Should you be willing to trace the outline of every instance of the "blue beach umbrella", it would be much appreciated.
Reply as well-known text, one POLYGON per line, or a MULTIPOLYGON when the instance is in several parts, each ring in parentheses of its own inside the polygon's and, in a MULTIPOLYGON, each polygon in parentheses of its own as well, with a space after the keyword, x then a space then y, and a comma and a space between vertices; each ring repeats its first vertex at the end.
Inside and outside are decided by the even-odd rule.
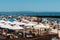
POLYGON ((14 18, 9 18, 8 20, 11 22, 15 21, 14 20, 14 18))

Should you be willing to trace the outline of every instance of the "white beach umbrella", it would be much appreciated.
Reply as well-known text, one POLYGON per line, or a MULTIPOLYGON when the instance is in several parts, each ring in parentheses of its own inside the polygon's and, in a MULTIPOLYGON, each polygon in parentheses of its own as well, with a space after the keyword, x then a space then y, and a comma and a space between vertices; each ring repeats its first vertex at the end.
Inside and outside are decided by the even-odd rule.
POLYGON ((26 26, 34 26, 36 24, 29 24, 31 23, 24 25, 26 26))
POLYGON ((37 25, 31 22, 29 23, 27 23, 24 25, 28 27, 25 28, 33 28, 31 27, 37 25))
POLYGON ((25 25, 26 23, 15 21, 14 20, 13 24, 20 25, 25 25))
POLYGON ((8 21, 5 22, 7 23, 14 24, 12 22, 8 21))
POLYGON ((32 22, 28 22, 30 23, 25 24, 25 26, 32 26, 37 25, 32 22))
POLYGON ((6 24, 15 24, 13 22, 7 21, 6 20, 6 24))
POLYGON ((0 20, 0 24, 2 22, 6 22, 4 20, 0 20))
POLYGON ((1 23, 0 22, 0 26, 5 24, 1 23))
POLYGON ((39 24, 35 26, 34 25, 34 29, 38 29, 39 31, 38 30, 39 34, 38 32, 39 36, 41 34, 41 30, 43 30, 47 27, 45 26, 41 23, 42 24, 39 24))
POLYGON ((20 29, 24 29, 24 28, 16 25, 9 28, 10 29, 15 30, 20 29))
POLYGON ((47 27, 42 24, 37 24, 39 25, 34 26, 35 29, 45 28, 47 27))
POLYGON ((3 27, 1 26, 5 24, 1 23, 0 23, 0 27, 3 27))
POLYGON ((0 23, 4 23, 3 22, 7 24, 14 24, 12 22, 8 21, 1 20, 0 23))
POLYGON ((13 26, 7 25, 0 25, 1 28, 9 28, 13 26))

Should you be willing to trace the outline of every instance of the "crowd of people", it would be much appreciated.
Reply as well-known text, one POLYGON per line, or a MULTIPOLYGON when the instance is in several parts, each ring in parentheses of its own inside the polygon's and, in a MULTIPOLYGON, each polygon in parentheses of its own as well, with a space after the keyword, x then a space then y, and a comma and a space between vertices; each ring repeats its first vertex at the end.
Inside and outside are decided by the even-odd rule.
MULTIPOLYGON (((28 38, 29 37, 40 35, 40 31, 43 31, 44 33, 44 31, 48 33, 48 32, 52 32, 57 33, 55 30, 55 29, 58 30, 60 26, 60 25, 59 21, 55 20, 51 20, 54 18, 49 18, 51 19, 47 18, 36 17, 28 16, 17 16, 19 17, 12 16, 8 16, 6 17, 0 18, 0 25, 1 27, 1 24, 7 25, 8 24, 11 26, 15 26, 16 24, 16 28, 14 29, 13 27, 12 29, 8 28, 4 28, 0 27, 0 36, 1 35, 2 35, 8 38, 13 38, 11 39, 21 37, 26 37, 26 33, 28 38), (17 29, 18 23, 20 22, 22 22, 18 25, 24 28, 20 30, 21 29, 17 29), (2 20, 3 20, 3 21, 2 22, 2 20), (15 24, 15 22, 16 22, 16 23, 15 24), (28 37, 28 35, 29 35, 29 36, 28 37)), ((8 27, 9 27, 9 26, 8 25, 8 27)))

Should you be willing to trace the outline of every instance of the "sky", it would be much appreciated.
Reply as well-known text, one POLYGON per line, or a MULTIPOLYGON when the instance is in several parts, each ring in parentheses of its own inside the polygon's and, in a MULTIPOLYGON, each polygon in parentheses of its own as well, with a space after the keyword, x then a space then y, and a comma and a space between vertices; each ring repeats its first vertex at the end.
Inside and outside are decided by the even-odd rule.
POLYGON ((60 0, 0 0, 0 11, 29 11, 42 12, 60 12, 60 0))

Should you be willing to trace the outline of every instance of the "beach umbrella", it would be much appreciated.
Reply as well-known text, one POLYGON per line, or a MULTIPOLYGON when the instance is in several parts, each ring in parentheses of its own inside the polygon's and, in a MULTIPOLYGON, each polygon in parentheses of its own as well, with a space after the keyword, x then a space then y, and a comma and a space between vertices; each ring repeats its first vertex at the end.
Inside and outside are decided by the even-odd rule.
POLYGON ((28 20, 24 19, 22 19, 21 22, 30 22, 28 20))
POLYGON ((25 28, 33 28, 31 27, 36 25, 36 24, 32 22, 28 22, 30 23, 27 23, 24 25, 28 27, 25 28))
POLYGON ((47 27, 42 24, 37 24, 39 25, 34 26, 35 29, 45 28, 47 27))
POLYGON ((1 23, 0 22, 0 26, 5 24, 1 23))
POLYGON ((7 23, 14 24, 12 22, 8 21, 5 22, 7 23))
POLYGON ((41 30, 43 30, 47 27, 42 24, 37 24, 39 25, 34 26, 34 29, 38 29, 39 30, 38 32, 39 36, 41 34, 41 30))
POLYGON ((24 29, 24 28, 17 25, 11 27, 8 29, 15 30, 24 29))
POLYGON ((15 21, 14 20, 13 24, 20 25, 25 25, 26 23, 15 21))
POLYGON ((13 24, 13 23, 9 21, 6 21, 3 23, 8 24, 13 24))
POLYGON ((1 26, 5 24, 1 23, 0 23, 0 27, 3 27, 1 26))
POLYGON ((0 20, 0 24, 2 22, 6 22, 4 20, 0 20))
POLYGON ((8 21, 1 20, 0 23, 1 23, 10 24, 8 23, 12 24, 12 22, 8 21))
POLYGON ((9 28, 13 26, 7 25, 9 24, 5 25, 3 24, 1 25, 0 26, 2 28, 9 28))
POLYGON ((14 20, 14 18, 9 18, 8 20, 11 22, 15 21, 14 20))
POLYGON ((25 24, 25 26, 32 26, 37 25, 32 22, 28 22, 30 23, 25 24))
POLYGON ((48 19, 46 18, 42 18, 42 22, 48 23, 46 22, 48 22, 48 19))

